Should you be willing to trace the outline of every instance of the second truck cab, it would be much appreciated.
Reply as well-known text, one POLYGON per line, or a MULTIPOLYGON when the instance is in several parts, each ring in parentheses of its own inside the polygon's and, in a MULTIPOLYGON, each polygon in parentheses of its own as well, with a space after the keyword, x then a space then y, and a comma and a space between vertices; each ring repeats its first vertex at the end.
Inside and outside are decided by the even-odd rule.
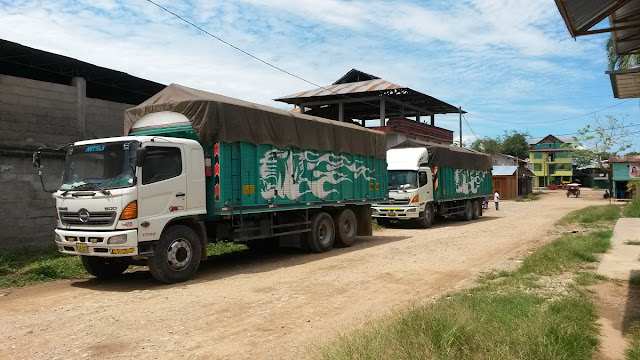
POLYGON ((383 223, 389 219, 403 220, 410 219, 418 221, 421 227, 427 227, 431 224, 430 220, 433 216, 433 188, 432 184, 433 178, 432 171, 428 165, 428 151, 424 148, 404 148, 400 149, 391 149, 387 153, 389 192, 389 203, 373 206, 373 216, 383 223))

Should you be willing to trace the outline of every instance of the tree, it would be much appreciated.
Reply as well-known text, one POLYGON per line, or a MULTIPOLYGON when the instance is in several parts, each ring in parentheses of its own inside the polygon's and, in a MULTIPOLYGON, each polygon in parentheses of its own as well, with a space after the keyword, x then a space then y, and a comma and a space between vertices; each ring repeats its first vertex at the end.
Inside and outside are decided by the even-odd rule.
POLYGON ((569 146, 577 157, 581 157, 589 160, 604 169, 603 161, 608 159, 609 156, 614 156, 630 148, 632 144, 629 140, 630 131, 625 125, 625 118, 618 120, 615 116, 607 115, 603 118, 599 117, 595 117, 595 125, 588 125, 578 131, 577 135, 573 137, 573 142, 569 146))
POLYGON ((608 63, 608 70, 612 70, 630 68, 636 65, 640 65, 640 54, 624 55, 619 56, 615 54, 612 37, 609 37, 606 43, 605 48, 607 53, 608 63))
POLYGON ((503 147, 502 141, 499 137, 493 138, 488 137, 484 137, 476 140, 471 144, 471 149, 481 152, 489 154, 502 153, 503 147))
POLYGON ((505 131, 502 142, 503 146, 502 152, 506 154, 521 158, 526 158, 529 150, 529 145, 526 139, 531 135, 527 132, 519 132, 516 130, 505 131))
POLYGON ((526 132, 522 133, 515 130, 511 130, 507 131, 505 130, 503 135, 494 138, 486 137, 478 139, 472 143, 471 148, 477 151, 483 152, 488 154, 501 153, 523 158, 528 154, 529 146, 527 140, 530 134, 526 132))

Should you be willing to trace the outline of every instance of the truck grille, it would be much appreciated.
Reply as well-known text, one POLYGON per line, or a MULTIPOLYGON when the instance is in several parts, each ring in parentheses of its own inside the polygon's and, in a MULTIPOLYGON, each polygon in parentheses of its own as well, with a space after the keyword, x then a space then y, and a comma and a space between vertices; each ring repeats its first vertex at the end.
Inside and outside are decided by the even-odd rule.
POLYGON ((109 226, 113 224, 116 216, 116 212, 89 212, 82 208, 79 212, 61 212, 59 213, 61 221, 63 225, 97 226, 109 226))
POLYGON ((391 205, 407 205, 411 202, 410 201, 409 199, 405 200, 389 200, 388 204, 391 205))

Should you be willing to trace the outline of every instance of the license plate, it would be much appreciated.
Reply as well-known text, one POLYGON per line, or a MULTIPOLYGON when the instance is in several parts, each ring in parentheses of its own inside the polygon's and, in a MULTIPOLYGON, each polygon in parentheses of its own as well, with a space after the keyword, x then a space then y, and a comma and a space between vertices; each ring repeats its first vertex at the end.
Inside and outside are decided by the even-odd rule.
POLYGON ((396 216, 396 213, 391 211, 392 212, 388 212, 387 215, 388 216, 396 216))
POLYGON ((76 250, 79 251, 87 251, 88 249, 88 248, 87 244, 79 243, 76 246, 76 250))

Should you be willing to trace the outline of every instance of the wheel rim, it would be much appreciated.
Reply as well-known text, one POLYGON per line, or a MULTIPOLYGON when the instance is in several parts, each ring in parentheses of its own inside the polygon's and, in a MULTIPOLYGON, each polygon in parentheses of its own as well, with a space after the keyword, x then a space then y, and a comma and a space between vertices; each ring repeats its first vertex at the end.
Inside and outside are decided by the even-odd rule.
POLYGON ((182 270, 191 262, 192 256, 192 249, 190 243, 186 239, 180 238, 173 241, 168 248, 167 260, 168 266, 174 270, 182 270))
POLYGON ((318 231, 318 239, 320 243, 324 245, 328 245, 330 243, 331 235, 331 229, 327 221, 324 221, 319 224, 318 231))
POLYGON ((353 234, 354 229, 353 225, 350 220, 344 220, 342 226, 343 233, 349 237, 351 237, 353 234))

